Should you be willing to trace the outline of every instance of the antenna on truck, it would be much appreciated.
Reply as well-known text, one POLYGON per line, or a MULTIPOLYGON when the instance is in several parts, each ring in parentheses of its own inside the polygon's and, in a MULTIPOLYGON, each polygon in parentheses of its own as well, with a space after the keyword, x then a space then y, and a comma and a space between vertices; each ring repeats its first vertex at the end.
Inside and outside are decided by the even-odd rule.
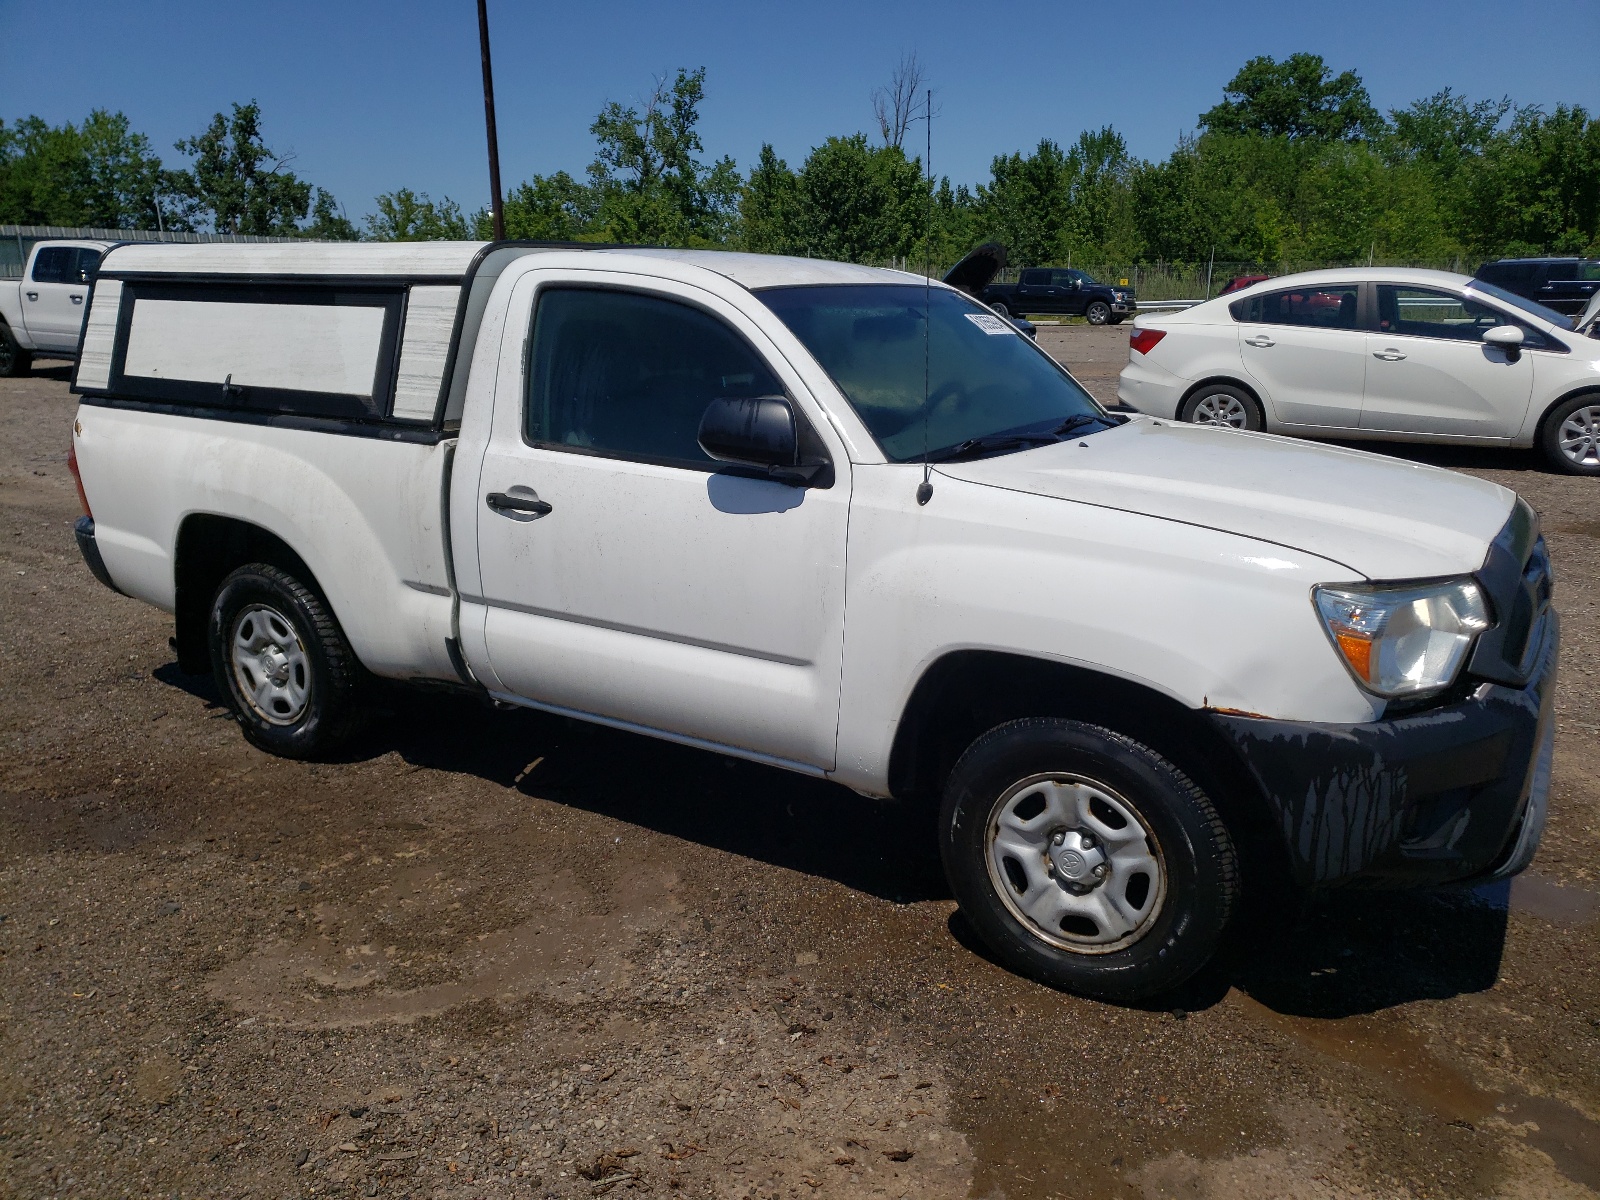
POLYGON ((478 14, 491 193, 491 214, 494 239, 502 242, 505 238, 504 212, 500 178, 498 144, 494 105, 488 22, 486 0, 478 0, 478 14))
POLYGON ((929 413, 931 345, 931 244, 933 228, 934 199, 932 189, 931 156, 931 88, 925 92, 925 118, 926 132, 925 171, 929 185, 927 218, 925 222, 925 246, 924 383, 923 414, 924 436, 924 466, 923 477, 915 493, 918 506, 925 506, 931 499, 933 491, 929 453, 929 413))

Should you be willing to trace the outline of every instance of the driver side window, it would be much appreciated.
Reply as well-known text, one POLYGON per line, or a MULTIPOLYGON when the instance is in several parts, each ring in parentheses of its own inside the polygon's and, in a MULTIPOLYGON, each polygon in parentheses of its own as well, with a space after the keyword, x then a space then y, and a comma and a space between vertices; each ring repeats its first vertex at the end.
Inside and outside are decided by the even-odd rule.
POLYGON ((530 341, 524 435, 529 445, 704 470, 720 467, 698 446, 698 427, 708 405, 716 398, 749 398, 784 394, 784 388, 765 362, 744 340, 715 317, 686 303, 635 293, 579 287, 552 287, 540 291, 530 341))
POLYGON ((1539 348, 1547 344, 1537 331, 1514 320, 1499 310, 1456 293, 1433 289, 1392 285, 1378 285, 1379 331, 1400 335, 1475 342, 1481 341, 1484 332, 1499 325, 1516 325, 1524 330, 1524 346, 1539 348))

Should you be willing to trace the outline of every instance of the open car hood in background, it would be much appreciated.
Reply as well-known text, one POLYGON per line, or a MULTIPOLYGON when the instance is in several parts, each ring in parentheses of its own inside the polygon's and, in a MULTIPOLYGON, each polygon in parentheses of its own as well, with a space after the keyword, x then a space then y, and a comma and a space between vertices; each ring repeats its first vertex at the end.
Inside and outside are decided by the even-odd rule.
POLYGON ((1574 331, 1581 334, 1588 334, 1600 316, 1600 291, 1597 291, 1590 299, 1586 306, 1575 320, 1574 331))
POLYGON ((992 281, 996 274, 1007 265, 1007 254, 1004 246, 996 242, 988 242, 974 249, 954 266, 943 278, 944 283, 977 298, 992 281))

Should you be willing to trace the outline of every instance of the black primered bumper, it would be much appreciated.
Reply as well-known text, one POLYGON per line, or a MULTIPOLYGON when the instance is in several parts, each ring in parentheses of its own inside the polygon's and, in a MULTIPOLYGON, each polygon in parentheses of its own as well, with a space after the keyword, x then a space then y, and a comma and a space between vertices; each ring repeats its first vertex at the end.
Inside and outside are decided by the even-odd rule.
POLYGON ((1560 631, 1553 610, 1540 623, 1535 663, 1525 687, 1483 682, 1467 700, 1414 715, 1359 725, 1303 723, 1212 714, 1274 809, 1296 874, 1303 885, 1400 887, 1472 882, 1514 874, 1531 860, 1544 825, 1553 745, 1553 701, 1560 631))
POLYGON ((96 542, 94 519, 89 516, 79 517, 75 525, 74 532, 81 555, 93 575, 101 584, 121 594, 110 576, 96 542))

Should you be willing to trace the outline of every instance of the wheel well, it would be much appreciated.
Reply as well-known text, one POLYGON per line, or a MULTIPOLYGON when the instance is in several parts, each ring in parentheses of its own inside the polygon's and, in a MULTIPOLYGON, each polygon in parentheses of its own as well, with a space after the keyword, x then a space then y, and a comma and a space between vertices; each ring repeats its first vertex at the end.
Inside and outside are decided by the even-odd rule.
POLYGON ((1542 443, 1546 426, 1552 414, 1558 407, 1575 398, 1591 394, 1600 395, 1600 389, 1592 386, 1579 386, 1551 401, 1540 415, 1534 431, 1534 446, 1539 447, 1542 443))
POLYGON ((267 563, 289 572, 322 596, 322 590, 302 558, 282 539, 260 527, 238 519, 208 514, 194 514, 185 519, 179 529, 175 555, 175 640, 179 669, 192 675, 210 672, 207 626, 212 602, 221 581, 237 567, 253 562, 267 563))
POLYGON ((1205 715, 1147 686, 1087 668, 1002 652, 957 650, 936 661, 919 680, 899 723, 889 763, 889 788, 897 798, 935 804, 956 761, 971 743, 993 727, 1021 717, 1059 717, 1087 722, 1120 732, 1150 747, 1182 770, 1212 799, 1245 854, 1287 877, 1288 861, 1280 829, 1269 804, 1242 761, 1205 715))
POLYGON ((1247 383, 1235 377, 1223 376, 1211 376, 1198 381, 1186 390, 1180 398, 1173 419, 1180 419, 1183 408, 1191 396, 1203 388, 1212 385, 1222 385, 1235 388, 1244 392, 1257 404, 1264 423, 1267 416, 1264 403, 1256 390, 1247 383))

